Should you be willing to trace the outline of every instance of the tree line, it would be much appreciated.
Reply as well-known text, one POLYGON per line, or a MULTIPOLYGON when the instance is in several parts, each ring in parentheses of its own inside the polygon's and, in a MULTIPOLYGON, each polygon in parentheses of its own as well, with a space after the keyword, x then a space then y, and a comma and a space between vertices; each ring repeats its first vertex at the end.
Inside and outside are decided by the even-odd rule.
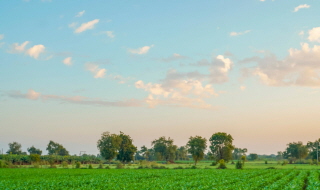
MULTIPOLYGON (((247 156, 248 149, 244 148, 238 148, 233 145, 233 137, 229 134, 222 132, 215 133, 207 140, 206 138, 199 136, 191 136, 185 146, 178 146, 174 144, 174 140, 169 137, 167 138, 163 136, 153 140, 150 148, 143 146, 139 150, 133 143, 133 139, 128 135, 121 132, 118 134, 112 134, 109 132, 103 132, 97 143, 97 147, 100 153, 100 154, 96 156, 94 155, 70 156, 69 153, 63 145, 53 141, 49 141, 46 149, 48 152, 48 156, 42 156, 42 151, 34 146, 28 147, 29 156, 21 150, 21 144, 17 143, 18 142, 9 143, 9 149, 6 153, 8 155, 1 155, 0 159, 8 159, 9 155, 13 162, 14 163, 25 163, 32 162, 32 160, 53 160, 53 162, 58 162, 67 161, 70 163, 74 160, 84 162, 89 160, 94 163, 104 160, 109 163, 116 160, 126 164, 135 160, 139 160, 173 162, 177 160, 193 160, 195 165, 200 161, 204 159, 218 161, 222 160, 226 162, 233 160, 242 160, 246 159, 251 160, 255 160, 259 158, 258 154, 251 153, 247 156), (20 159, 20 161, 12 159, 16 154, 16 159, 20 159)), ((318 152, 320 139, 313 142, 309 142, 305 145, 301 142, 297 142, 289 143, 285 151, 280 151, 273 157, 279 160, 282 159, 287 159, 291 163, 302 163, 305 158, 316 160, 318 161, 318 152)))

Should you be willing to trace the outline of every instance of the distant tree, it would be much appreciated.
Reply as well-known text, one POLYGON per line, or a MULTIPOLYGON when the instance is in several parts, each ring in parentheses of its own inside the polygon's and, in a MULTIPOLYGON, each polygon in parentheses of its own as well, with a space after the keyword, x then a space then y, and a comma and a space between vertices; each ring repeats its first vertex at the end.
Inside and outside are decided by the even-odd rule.
POLYGON ((29 157, 32 162, 38 162, 42 159, 40 159, 40 154, 30 154, 30 156, 29 157))
POLYGON ((149 160, 149 155, 148 148, 144 145, 143 145, 140 150, 140 151, 142 155, 145 159, 145 160, 149 160))
POLYGON ((176 155, 176 160, 188 160, 188 155, 187 148, 184 146, 179 146, 181 147, 177 148, 176 155))
POLYGON ((137 150, 137 147, 132 144, 132 140, 130 136, 128 135, 126 135, 122 132, 121 131, 119 137, 121 138, 121 142, 119 148, 117 156, 117 160, 122 161, 120 162, 126 163, 131 161, 134 160, 134 155, 137 150))
POLYGON ((122 140, 120 136, 115 134, 110 134, 109 132, 105 132, 103 133, 102 133, 101 137, 98 141, 97 143, 97 147, 99 150, 100 151, 100 155, 105 159, 109 161, 109 164, 113 158, 114 159, 117 156, 122 140))
POLYGON ((232 151, 234 150, 234 146, 232 145, 233 139, 231 135, 222 132, 218 132, 218 133, 213 134, 209 140, 211 145, 210 148, 211 151, 217 161, 221 160, 222 159, 226 161, 228 161, 232 159, 232 151))
POLYGON ((235 148, 232 153, 232 155, 233 159, 238 160, 240 160, 241 156, 246 154, 247 153, 247 149, 246 148, 240 149, 242 148, 235 148))
POLYGON ((47 146, 46 150, 48 151, 48 155, 53 155, 68 156, 69 154, 69 153, 62 145, 51 140, 50 141, 47 146))
POLYGON ((296 158, 296 159, 300 159, 300 161, 308 156, 308 147, 301 142, 300 141, 298 142, 289 143, 287 149, 286 147, 286 151, 283 154, 285 158, 289 159, 289 158, 293 160, 296 158))
POLYGON ((193 137, 191 136, 187 144, 187 149, 188 151, 192 156, 195 163, 194 164, 196 165, 198 161, 202 160, 204 157, 204 152, 207 146, 207 141, 206 139, 201 137, 202 136, 197 136, 193 137))
POLYGON ((158 160, 164 160, 168 161, 169 160, 173 161, 175 159, 175 155, 177 148, 177 146, 175 145, 173 145, 173 139, 170 138, 170 136, 167 140, 165 137, 160 137, 159 139, 155 139, 152 143, 155 154, 158 160))
POLYGON ((245 165, 246 157, 246 155, 242 155, 240 159, 242 163, 243 167, 245 165))
POLYGON ((320 156, 320 155, 316 155, 319 154, 320 148, 320 138, 314 142, 310 142, 310 140, 307 144, 307 148, 308 148, 310 153, 309 154, 312 159, 319 159, 318 156, 320 156))
POLYGON ((279 160, 283 159, 283 152, 282 151, 278 151, 276 156, 277 160, 279 160))
POLYGON ((41 150, 36 148, 33 146, 27 149, 27 150, 31 156, 31 154, 36 154, 41 155, 42 153, 42 151, 41 150))
POLYGON ((249 159, 253 161, 258 159, 258 154, 254 153, 250 153, 248 157, 249 157, 249 159))
POLYGON ((15 142, 7 144, 9 145, 9 150, 5 153, 10 154, 10 153, 13 154, 23 154, 23 153, 21 149, 21 144, 18 143, 18 142, 15 142))

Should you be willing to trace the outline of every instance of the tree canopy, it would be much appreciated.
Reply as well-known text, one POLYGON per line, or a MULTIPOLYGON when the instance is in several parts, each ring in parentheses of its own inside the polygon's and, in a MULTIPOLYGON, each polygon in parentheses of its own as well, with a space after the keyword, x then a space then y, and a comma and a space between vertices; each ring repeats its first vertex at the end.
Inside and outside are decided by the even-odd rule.
POLYGON ((223 132, 217 132, 219 133, 214 133, 209 140, 210 142, 210 149, 212 153, 216 160, 220 160, 223 159, 226 161, 231 160, 232 158, 232 151, 234 148, 233 144, 232 146, 233 139, 231 135, 223 132))
POLYGON ((9 145, 9 151, 8 149, 7 154, 18 154, 18 155, 23 153, 21 149, 21 144, 17 142, 15 142, 7 144, 9 145))
POLYGON ((120 136, 115 134, 111 134, 108 132, 104 132, 103 134, 102 132, 101 138, 98 140, 97 145, 98 150, 99 148, 100 154, 101 156, 110 162, 113 159, 117 156, 122 140, 120 136))
POLYGON ((160 160, 170 161, 174 160, 176 155, 175 156, 176 149, 177 151, 177 146, 175 145, 173 145, 173 139, 170 138, 170 136, 167 140, 166 137, 163 136, 158 139, 156 139, 153 141, 152 142, 153 148, 155 152, 157 159, 160 160))
POLYGON ((47 146, 46 150, 48 151, 48 155, 53 155, 68 156, 69 154, 69 153, 62 145, 51 140, 50 141, 47 146))
POLYGON ((188 144, 187 142, 188 152, 192 155, 194 162, 195 160, 195 165, 196 165, 198 161, 202 160, 204 157, 204 152, 207 146, 207 141, 206 139, 201 137, 202 136, 198 136, 192 137, 192 135, 189 139, 188 144))
POLYGON ((27 150, 31 156, 31 154, 36 154, 41 155, 42 154, 42 150, 38 149, 33 146, 27 149, 27 150))
POLYGON ((134 159, 134 155, 137 150, 137 147, 132 144, 132 140, 133 141, 129 135, 126 135, 122 132, 121 131, 119 137, 121 138, 121 142, 119 148, 117 156, 117 160, 118 160, 125 163, 125 162, 129 162, 133 160, 134 159))

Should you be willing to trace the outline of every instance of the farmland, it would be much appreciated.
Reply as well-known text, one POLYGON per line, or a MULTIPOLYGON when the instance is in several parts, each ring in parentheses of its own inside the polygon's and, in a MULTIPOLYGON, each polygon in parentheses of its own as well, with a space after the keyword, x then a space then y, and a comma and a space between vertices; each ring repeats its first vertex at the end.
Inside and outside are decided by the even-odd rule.
POLYGON ((313 190, 320 189, 320 170, 316 169, 254 169, 234 170, 230 169, 224 170, 218 170, 213 168, 207 169, 48 169, 19 168, 15 169, 0 169, 0 189, 296 189, 294 190, 303 189, 313 190))

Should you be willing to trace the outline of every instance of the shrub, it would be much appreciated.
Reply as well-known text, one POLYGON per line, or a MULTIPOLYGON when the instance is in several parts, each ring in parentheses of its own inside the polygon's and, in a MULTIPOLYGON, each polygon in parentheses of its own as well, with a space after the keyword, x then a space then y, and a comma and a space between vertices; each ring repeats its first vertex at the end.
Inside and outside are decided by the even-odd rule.
POLYGON ((0 160, 0 168, 8 168, 9 167, 7 162, 3 160, 0 160))
POLYGON ((68 163, 65 161, 64 160, 61 164, 62 167, 64 168, 68 168, 68 163))
POLYGON ((265 160, 265 164, 268 164, 268 162, 269 161, 265 160))
POLYGON ((98 165, 98 169, 103 169, 103 165, 100 161, 99 167, 98 165))
POLYGON ((191 169, 196 169, 198 168, 194 165, 189 168, 191 169))
POLYGON ((274 167, 267 167, 269 168, 265 168, 268 169, 277 169, 274 167))
POLYGON ((105 169, 110 169, 110 167, 108 166, 106 166, 105 169))
POLYGON ((93 169, 92 165, 90 163, 88 169, 93 169))
POLYGON ((81 168, 81 164, 78 160, 75 164, 76 166, 76 168, 81 168))
POLYGON ((286 160, 284 160, 281 165, 283 166, 288 164, 288 161, 286 160))
POLYGON ((124 166, 120 161, 118 164, 117 162, 116 169, 123 169, 124 167, 124 166))
POLYGON ((178 167, 174 167, 173 169, 185 169, 181 166, 176 166, 178 167))
POLYGON ((243 169, 243 164, 239 161, 237 161, 236 165, 236 169, 243 169))
POLYGON ((215 161, 213 161, 210 166, 216 166, 217 164, 217 162, 215 161))
POLYGON ((226 167, 224 159, 222 159, 219 161, 219 165, 217 169, 225 169, 228 167, 226 167))
POLYGON ((35 162, 33 163, 31 164, 33 164, 33 168, 39 168, 39 163, 35 162))

